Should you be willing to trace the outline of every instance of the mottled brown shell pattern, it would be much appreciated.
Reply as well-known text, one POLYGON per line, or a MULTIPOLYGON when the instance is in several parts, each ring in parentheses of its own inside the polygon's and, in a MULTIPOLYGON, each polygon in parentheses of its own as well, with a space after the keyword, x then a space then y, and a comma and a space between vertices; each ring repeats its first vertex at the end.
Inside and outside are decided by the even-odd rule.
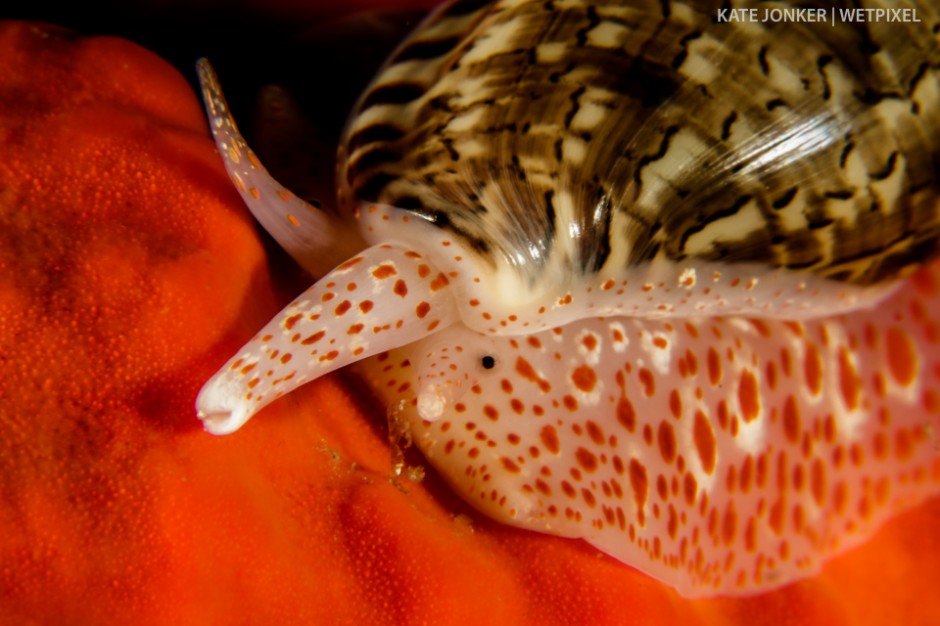
MULTIPOLYGON (((550 0, 466 1, 444 5, 395 53, 359 103, 348 127, 338 175, 342 204, 350 211, 358 201, 377 202, 414 212, 456 236, 496 270, 512 267, 530 286, 544 280, 569 283, 588 273, 615 273, 656 259, 741 263, 794 270, 865 286, 903 274, 936 253, 940 221, 936 179, 940 144, 940 11, 932 2, 913 2, 920 23, 717 23, 718 7, 758 6, 752 3, 550 0)), ((762 9, 786 3, 758 3, 762 9)))

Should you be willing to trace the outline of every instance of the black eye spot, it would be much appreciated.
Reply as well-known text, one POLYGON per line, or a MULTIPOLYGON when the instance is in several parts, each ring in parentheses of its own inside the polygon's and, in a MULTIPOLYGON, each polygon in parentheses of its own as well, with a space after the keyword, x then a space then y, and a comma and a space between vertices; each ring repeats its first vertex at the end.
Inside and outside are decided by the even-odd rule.
POLYGON ((481 362, 482 366, 487 370, 492 369, 495 365, 495 357, 488 355, 481 358, 481 362))

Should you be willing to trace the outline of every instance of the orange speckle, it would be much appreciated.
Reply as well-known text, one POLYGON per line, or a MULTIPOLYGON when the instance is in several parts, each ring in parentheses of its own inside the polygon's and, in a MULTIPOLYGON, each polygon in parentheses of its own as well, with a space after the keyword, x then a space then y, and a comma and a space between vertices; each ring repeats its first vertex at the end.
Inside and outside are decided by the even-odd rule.
POLYGON ((780 361, 783 374, 785 377, 789 377, 792 372, 792 359, 789 351, 785 348, 781 348, 780 353, 780 361))
POLYGON ((339 352, 335 350, 330 350, 327 354, 320 356, 318 360, 322 362, 335 360, 338 356, 339 352))
POLYGON ((586 471, 592 473, 597 470, 597 459, 595 455, 588 450, 582 447, 578 447, 575 453, 575 457, 579 465, 586 471))
POLYGON ((301 342, 302 345, 311 345, 319 341, 326 335, 325 331, 321 330, 303 339, 301 342))
POLYGON ((582 338, 581 342, 584 347, 589 351, 594 351, 598 345, 598 341, 597 337, 593 334, 587 334, 582 338))
POLYGON ((674 418, 680 418, 682 411, 682 404, 681 399, 677 390, 673 389, 670 393, 669 400, 670 411, 674 418))
POLYGON ((648 494, 648 483, 646 467, 636 459, 631 459, 629 466, 629 474, 631 486, 637 511, 637 519, 640 526, 645 526, 645 512, 644 510, 648 494))
POLYGON ((663 474, 658 474, 656 482, 657 492, 661 501, 666 502, 669 498, 669 489, 668 484, 666 478, 663 474))
POLYGON ((727 429, 729 420, 727 403, 723 398, 718 404, 716 411, 718 423, 719 427, 723 430, 727 429))
POLYGON ((766 364, 765 371, 768 388, 772 391, 776 389, 777 383, 777 369, 776 364, 772 361, 768 361, 766 364))
POLYGON ((748 517, 748 521, 745 528, 745 547, 748 552, 752 553, 756 551, 757 547, 756 528, 755 519, 752 517, 748 517))
POLYGON ((628 432, 633 433, 636 427, 636 415, 635 410, 631 401, 625 397, 621 397, 618 402, 616 412, 618 421, 628 432))
POLYGON ((737 527, 737 515, 734 506, 734 501, 730 500, 725 510, 722 521, 722 540, 725 546, 731 545, 735 539, 737 527))
POLYGON ((569 498, 573 499, 577 497, 577 492, 575 488, 566 480, 562 480, 561 483, 562 490, 569 498))
POLYGON ((766 322, 762 320, 757 319, 753 319, 749 321, 751 324, 757 331, 762 337, 771 337, 771 332, 770 328, 766 322))
POLYGON ((782 413, 784 434, 789 442, 794 444, 798 442, 801 434, 801 418, 799 409, 796 400, 791 393, 785 399, 782 413))
POLYGON ((449 284, 449 280, 443 273, 439 273, 432 281, 430 284, 430 289, 432 292, 436 292, 444 288, 449 284))
POLYGON ((667 511, 667 532, 671 539, 675 540, 677 536, 678 526, 678 519, 675 508, 674 506, 670 504, 667 511))
POLYGON ((771 506, 768 519, 769 526, 776 534, 781 535, 785 529, 786 509, 786 493, 781 493, 771 506))
POLYGON ((687 472, 684 477, 683 482, 683 492, 686 504, 689 506, 693 506, 695 502, 697 493, 697 481, 691 472, 687 472))
POLYGON ((541 442, 550 453, 554 454, 558 454, 560 450, 559 438, 556 429, 550 425, 546 425, 541 429, 539 434, 541 442))
POLYGON ((407 283, 402 279, 398 279, 394 285, 393 292, 400 297, 404 298, 407 295, 408 291, 407 283))
POLYGON ((702 411, 696 411, 693 432, 696 449, 702 464, 704 471, 708 474, 712 474, 715 470, 717 453, 716 439, 710 423, 702 411))
POLYGON ((757 487, 762 488, 766 485, 767 477, 767 452, 765 451, 759 455, 756 462, 755 475, 755 483, 757 487))
POLYGON ((354 257, 344 262, 337 267, 337 271, 344 271, 350 269, 365 259, 362 257, 354 257))
POLYGON ((737 394, 742 413, 741 415, 745 422, 750 422, 757 418, 760 414, 761 408, 761 402, 759 394, 758 382, 753 374, 748 370, 743 370, 740 376, 737 394))
POLYGON ((844 514, 847 501, 848 493, 846 484, 840 480, 833 488, 833 503, 834 511, 839 515, 844 514))
POLYGON ((916 380, 919 364, 916 350, 910 337, 903 329, 893 326, 885 333, 885 345, 889 370, 896 383, 906 388, 916 380))
POLYGON ((588 420, 585 425, 586 431, 593 442, 597 445, 603 445, 605 441, 603 432, 599 426, 594 421, 588 420))
POLYGON ((549 382, 539 377, 532 365, 523 357, 517 357, 515 369, 517 373, 525 379, 537 384, 543 392, 547 392, 550 390, 551 386, 549 382))
POLYGON ((802 491, 805 485, 805 471, 802 464, 796 464, 793 468, 792 484, 795 491, 799 492, 802 491))
POLYGON ((645 396, 650 397, 655 394, 655 378, 652 372, 647 368, 644 367, 639 369, 638 373, 638 377, 643 387, 643 392, 645 396))
POLYGON ((429 303, 422 301, 416 307, 415 312, 418 318, 423 319, 430 311, 431 307, 429 303))
POLYGON ((721 383, 722 377, 722 368, 719 355, 714 348, 709 348, 706 357, 706 363, 709 379, 709 381, 713 387, 717 387, 721 383))
POLYGON ((657 437, 658 444, 662 458, 665 463, 670 464, 675 460, 676 452, 676 442, 674 429, 668 421, 662 420, 659 425, 657 437))
POLYGON ((338 305, 334 310, 334 314, 338 317, 343 315, 352 307, 352 303, 348 300, 344 300, 343 302, 338 305))
POLYGON ((843 348, 839 351, 838 364, 838 373, 840 389, 841 394, 847 409, 851 411, 857 409, 860 403, 861 387, 861 382, 857 371, 852 363, 847 349, 843 348))
POLYGON ((380 280, 388 278, 392 276, 397 275, 397 271, 394 266, 394 265, 386 263, 387 264, 382 264, 372 270, 372 276, 375 278, 380 280))
POLYGON ((572 371, 570 378, 575 387, 584 392, 589 393, 593 391, 597 382, 597 375, 593 367, 582 365, 572 371))
POLYGON ((807 343, 804 358, 804 373, 805 381, 810 391, 814 395, 819 395, 821 390, 823 381, 822 376, 822 361, 818 349, 814 343, 807 343))

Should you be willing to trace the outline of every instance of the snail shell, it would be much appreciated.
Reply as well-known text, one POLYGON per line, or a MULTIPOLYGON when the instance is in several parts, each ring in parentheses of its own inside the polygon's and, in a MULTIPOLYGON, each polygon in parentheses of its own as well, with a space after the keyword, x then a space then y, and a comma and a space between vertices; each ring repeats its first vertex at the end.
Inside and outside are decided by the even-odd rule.
POLYGON ((593 274, 614 274, 652 262, 738 264, 787 269, 863 286, 894 278, 935 253, 939 224, 935 199, 938 138, 937 73, 940 49, 928 26, 936 20, 936 8, 918 6, 921 24, 715 24, 719 3, 647 2, 456 2, 437 12, 392 58, 359 103, 344 140, 339 176, 347 208, 362 200, 412 210, 446 230, 499 272, 517 272, 526 286, 571 284, 593 274))
POLYGON ((814 573, 827 556, 860 542, 893 512, 939 492, 940 340, 936 255, 940 223, 936 176, 940 128, 940 14, 928 2, 911 3, 917 23, 722 23, 717 2, 467 1, 445 3, 395 52, 356 106, 340 147, 338 215, 305 205, 270 178, 238 134, 208 64, 199 67, 212 128, 229 172, 256 217, 301 264, 322 278, 260 331, 200 392, 196 408, 210 433, 231 433, 266 404, 308 380, 356 361, 394 417, 459 494, 481 511, 509 524, 579 538, 691 595, 754 593, 814 573))

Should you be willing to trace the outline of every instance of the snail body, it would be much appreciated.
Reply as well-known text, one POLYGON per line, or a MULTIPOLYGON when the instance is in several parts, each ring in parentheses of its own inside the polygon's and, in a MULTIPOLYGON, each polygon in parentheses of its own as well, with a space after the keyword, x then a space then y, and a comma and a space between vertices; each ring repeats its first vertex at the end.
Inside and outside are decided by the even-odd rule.
POLYGON ((267 325, 206 384, 196 403, 208 431, 230 433, 279 395, 337 368, 357 361, 426 457, 467 501, 496 520, 581 539, 691 595, 752 593, 814 573, 827 556, 859 542, 893 512, 939 491, 940 355, 940 294, 933 286, 940 218, 936 176, 940 141, 940 14, 925 2, 911 5, 921 22, 901 25, 720 23, 715 5, 691 2, 467 1, 442 4, 395 52, 355 107, 340 145, 337 214, 307 206, 269 177, 237 132, 208 64, 199 64, 212 129, 230 174, 258 220, 318 281, 267 325))

